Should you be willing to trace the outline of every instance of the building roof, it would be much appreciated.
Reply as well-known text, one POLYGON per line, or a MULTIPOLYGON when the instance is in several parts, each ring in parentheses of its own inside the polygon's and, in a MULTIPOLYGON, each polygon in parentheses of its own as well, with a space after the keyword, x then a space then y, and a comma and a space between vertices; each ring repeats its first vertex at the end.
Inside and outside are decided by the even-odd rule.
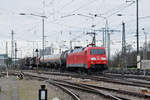
POLYGON ((0 54, 0 59, 4 59, 8 58, 8 55, 6 54, 0 54))

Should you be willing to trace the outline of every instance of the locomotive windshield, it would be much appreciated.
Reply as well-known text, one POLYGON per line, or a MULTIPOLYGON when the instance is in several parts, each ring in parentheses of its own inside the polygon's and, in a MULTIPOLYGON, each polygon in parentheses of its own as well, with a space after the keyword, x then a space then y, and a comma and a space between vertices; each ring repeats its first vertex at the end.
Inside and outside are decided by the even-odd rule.
POLYGON ((90 52, 91 55, 100 54, 105 54, 105 50, 103 49, 91 49, 90 52))

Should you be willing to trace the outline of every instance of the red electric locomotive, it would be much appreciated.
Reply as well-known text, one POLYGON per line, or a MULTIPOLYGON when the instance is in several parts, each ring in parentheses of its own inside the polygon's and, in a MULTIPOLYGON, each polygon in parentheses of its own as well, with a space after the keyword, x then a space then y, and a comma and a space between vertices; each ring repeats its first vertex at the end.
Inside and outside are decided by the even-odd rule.
POLYGON ((75 48, 75 49, 70 51, 68 54, 67 58, 66 67, 75 68, 91 69, 98 70, 98 71, 101 70, 101 71, 107 69, 107 59, 105 49, 104 47, 87 47, 85 48, 75 48))

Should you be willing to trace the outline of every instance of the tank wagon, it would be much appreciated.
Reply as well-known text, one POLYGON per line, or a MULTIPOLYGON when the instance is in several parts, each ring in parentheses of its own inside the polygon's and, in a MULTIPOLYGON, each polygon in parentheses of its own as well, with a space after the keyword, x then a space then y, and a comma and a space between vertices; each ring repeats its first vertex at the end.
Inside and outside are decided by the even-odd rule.
POLYGON ((40 60, 40 65, 47 67, 62 67, 66 66, 66 62, 68 50, 65 51, 60 54, 48 55, 44 56, 44 61, 41 56, 40 60))

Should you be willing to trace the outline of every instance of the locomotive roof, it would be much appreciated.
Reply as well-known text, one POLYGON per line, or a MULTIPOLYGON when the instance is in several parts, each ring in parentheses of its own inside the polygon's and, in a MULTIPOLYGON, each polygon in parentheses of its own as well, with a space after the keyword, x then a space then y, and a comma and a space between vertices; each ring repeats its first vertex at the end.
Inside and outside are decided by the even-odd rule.
POLYGON ((89 49, 106 49, 103 47, 86 47, 89 49))
POLYGON ((83 51, 89 49, 106 49, 103 47, 83 47, 85 48, 81 47, 79 48, 75 48, 69 51, 71 52, 68 53, 74 53, 83 51))

